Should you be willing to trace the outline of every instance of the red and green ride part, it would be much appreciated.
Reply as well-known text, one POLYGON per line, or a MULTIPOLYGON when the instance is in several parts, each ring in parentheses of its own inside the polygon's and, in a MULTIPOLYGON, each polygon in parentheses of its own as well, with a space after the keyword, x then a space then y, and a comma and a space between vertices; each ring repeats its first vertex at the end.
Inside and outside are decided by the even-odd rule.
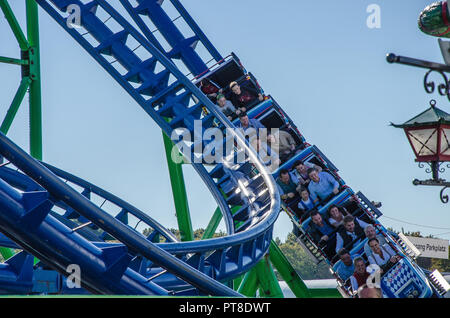
POLYGON ((447 1, 440 1, 432 4, 426 7, 420 14, 418 21, 418 26, 421 31, 429 35, 439 37, 443 37, 450 38, 450 19, 449 10, 448 6, 447 1))

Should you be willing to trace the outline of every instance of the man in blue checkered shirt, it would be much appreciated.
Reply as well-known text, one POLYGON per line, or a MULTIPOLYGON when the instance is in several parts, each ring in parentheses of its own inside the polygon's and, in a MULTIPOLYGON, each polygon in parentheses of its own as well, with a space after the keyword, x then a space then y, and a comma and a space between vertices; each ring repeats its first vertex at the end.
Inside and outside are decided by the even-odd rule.
POLYGON ((327 172, 323 171, 320 172, 315 168, 308 169, 308 174, 311 180, 308 186, 309 191, 311 199, 316 203, 320 200, 322 201, 328 198, 332 194, 337 194, 339 191, 339 184, 333 176, 327 172))

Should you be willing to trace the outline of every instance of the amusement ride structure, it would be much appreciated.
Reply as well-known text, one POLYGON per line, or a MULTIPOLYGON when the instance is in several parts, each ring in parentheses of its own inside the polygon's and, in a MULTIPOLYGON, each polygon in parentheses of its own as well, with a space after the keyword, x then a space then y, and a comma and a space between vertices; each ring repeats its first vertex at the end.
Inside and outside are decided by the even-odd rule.
MULTIPOLYGON (((251 87, 263 94, 263 90, 234 53, 223 58, 178 0, 120 0, 120 10, 105 0, 26 0, 27 37, 23 32, 6 0, 0 0, 0 6, 20 46, 20 59, 0 57, 0 62, 19 65, 22 70, 22 81, 0 127, 0 233, 0 252, 5 260, 0 266, 0 290, 2 294, 90 294, 254 297, 282 297, 274 267, 297 297, 352 297, 356 295, 336 271, 340 261, 324 252, 323 247, 312 239, 307 229, 311 219, 300 220, 287 203, 282 200, 275 180, 282 169, 290 169, 297 160, 313 163, 331 174, 339 182, 339 192, 316 207, 323 216, 332 204, 345 207, 352 214, 371 223, 401 257, 400 261, 381 277, 381 288, 385 297, 440 297, 444 292, 438 272, 427 275, 414 261, 418 255, 406 238, 389 232, 376 220, 382 213, 362 193, 353 191, 338 174, 338 170, 316 146, 309 144, 293 122, 270 94, 247 110, 248 118, 258 118, 267 128, 279 128, 290 133, 297 143, 295 155, 282 163, 279 169, 270 172, 246 139, 235 129, 239 119, 229 119, 199 88, 201 81, 207 78, 225 91, 230 82, 236 81, 243 87, 251 87), (181 240, 146 213, 103 189, 42 161, 42 148, 38 6, 53 18, 134 100, 162 130, 181 240), (201 121, 200 134, 212 127, 229 132, 222 143, 234 142, 234 153, 220 162, 210 163, 197 148, 203 149, 213 142, 203 140, 183 144, 184 149, 190 149, 187 160, 205 183, 218 205, 201 240, 194 240, 181 164, 171 160, 174 132, 193 135, 201 121), (309 289, 272 239, 273 226, 280 212, 288 214, 298 229, 298 241, 315 263, 326 262, 339 283, 337 290, 309 289), (30 97, 30 155, 6 136, 27 90, 30 97), (81 270, 80 286, 74 286, 70 281, 74 264, 81 270), (182 18, 194 36, 185 37, 175 23, 182 18), (222 219, 225 224, 227 235, 223 237, 212 237, 222 219), (166 50, 153 34, 159 31, 171 48, 166 50), (205 59, 195 50, 200 42, 211 57, 205 59), (180 15, 171 19, 164 8, 169 4, 180 15), (184 75, 175 64, 182 62, 191 74, 184 75), (118 13, 125 8, 127 16, 118 13)), ((348 246, 352 256, 361 254, 366 241, 348 246)))

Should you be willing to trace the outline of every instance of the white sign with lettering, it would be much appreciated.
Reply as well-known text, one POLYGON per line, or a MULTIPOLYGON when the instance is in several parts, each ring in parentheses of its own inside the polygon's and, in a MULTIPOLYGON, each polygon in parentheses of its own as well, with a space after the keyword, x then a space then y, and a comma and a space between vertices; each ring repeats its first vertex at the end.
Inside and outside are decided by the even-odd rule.
POLYGON ((444 259, 448 259, 449 251, 449 240, 426 238, 407 236, 407 237, 421 253, 420 257, 435 258, 444 259))

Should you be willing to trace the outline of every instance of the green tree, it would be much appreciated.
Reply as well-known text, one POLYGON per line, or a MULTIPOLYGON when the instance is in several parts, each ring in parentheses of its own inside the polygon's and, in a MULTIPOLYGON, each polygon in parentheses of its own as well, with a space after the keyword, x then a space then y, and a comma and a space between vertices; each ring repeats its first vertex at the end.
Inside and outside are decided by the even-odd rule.
POLYGON ((442 273, 445 272, 450 272, 450 250, 449 252, 449 259, 439 259, 433 258, 431 262, 430 270, 436 270, 434 269, 440 270, 438 271, 442 273))
POLYGON ((289 233, 284 243, 281 243, 281 240, 279 238, 275 238, 275 242, 277 243, 284 254, 296 271, 302 278, 306 280, 319 279, 328 279, 333 278, 329 270, 329 266, 324 262, 322 262, 317 265, 303 249, 298 243, 295 236, 291 233, 289 233))

